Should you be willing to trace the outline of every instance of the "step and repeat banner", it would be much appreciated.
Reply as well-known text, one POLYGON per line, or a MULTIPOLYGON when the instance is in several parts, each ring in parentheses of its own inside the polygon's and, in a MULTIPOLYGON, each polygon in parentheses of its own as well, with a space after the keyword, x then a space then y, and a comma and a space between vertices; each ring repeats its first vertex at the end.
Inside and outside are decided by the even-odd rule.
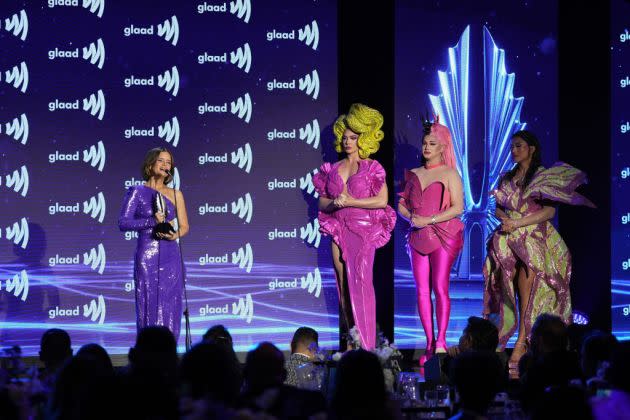
POLYGON ((232 331, 237 351, 247 350, 262 340, 271 340, 286 349, 295 329, 304 325, 317 329, 323 346, 336 345, 338 338, 338 304, 327 242, 318 234, 317 197, 311 178, 323 160, 333 158, 331 125, 337 114, 337 6, 335 1, 156 1, 66 0, 4 1, 0 7, 0 201, 3 210, 0 222, 0 345, 21 345, 26 354, 36 354, 43 330, 56 327, 70 331, 74 347, 95 341, 115 353, 125 353, 136 337, 133 262, 137 235, 118 231, 117 220, 127 187, 142 184, 140 167, 147 149, 160 146, 171 150, 176 164, 174 186, 184 193, 191 232, 181 243, 187 271, 188 297, 194 342, 213 324, 222 323, 232 331))
MULTIPOLYGON (((499 221, 494 217, 495 204, 487 193, 496 186, 501 173, 511 168, 510 137, 513 132, 526 128, 536 133, 542 144, 544 165, 550 165, 557 159, 557 22, 558 2, 532 1, 518 4, 501 1, 478 2, 401 0, 396 3, 396 60, 395 183, 397 191, 401 190, 405 170, 421 166, 422 116, 435 113, 451 131, 464 187, 465 211, 463 215, 465 245, 451 272, 450 295, 452 300, 451 317, 447 338, 450 344, 456 344, 469 315, 481 316, 483 281, 482 272, 486 240, 499 221)), ((396 228, 395 241, 395 342, 404 347, 423 347, 425 342, 417 311, 416 289, 405 247, 406 222, 399 220, 396 228)))
POLYGON ((630 243, 629 239, 630 205, 629 195, 630 191, 630 114, 628 104, 630 100, 630 3, 619 0, 614 0, 611 4, 611 147, 611 216, 612 226, 611 239, 612 327, 613 333, 621 340, 630 340, 630 243))

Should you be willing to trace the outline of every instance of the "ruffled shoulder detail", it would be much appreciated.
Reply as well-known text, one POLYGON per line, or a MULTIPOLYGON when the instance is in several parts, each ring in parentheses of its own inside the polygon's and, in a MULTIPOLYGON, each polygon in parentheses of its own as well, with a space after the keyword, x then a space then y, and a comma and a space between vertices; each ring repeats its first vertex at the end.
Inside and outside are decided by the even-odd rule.
POLYGON ((372 160, 369 164, 368 170, 369 182, 370 188, 372 195, 377 195, 380 191, 385 183, 386 173, 384 169, 380 163, 376 160, 372 160))
POLYGON ((409 170, 405 170, 404 175, 404 179, 401 190, 397 195, 402 198, 405 202, 405 206, 409 208, 409 202, 411 194, 411 189, 414 182, 414 179, 417 180, 417 175, 413 171, 409 170))
POLYGON ((317 173, 313 176, 312 181, 316 191, 320 196, 328 197, 326 193, 326 186, 328 181, 328 177, 332 167, 331 163, 325 162, 320 167, 317 173))
POLYGON ((578 186, 588 183, 586 174, 578 169, 562 162, 558 162, 548 168, 539 170, 533 177, 524 194, 524 198, 530 197, 535 199, 552 201, 560 203, 575 205, 584 205, 590 207, 596 207, 593 203, 585 197, 575 191, 578 186))

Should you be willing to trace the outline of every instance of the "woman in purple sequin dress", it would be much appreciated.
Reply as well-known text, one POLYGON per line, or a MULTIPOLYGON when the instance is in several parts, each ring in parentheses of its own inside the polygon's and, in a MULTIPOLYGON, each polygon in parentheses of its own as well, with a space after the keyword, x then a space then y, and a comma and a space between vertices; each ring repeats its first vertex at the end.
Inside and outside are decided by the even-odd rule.
POLYGON ((388 196, 384 169, 377 161, 369 159, 369 155, 377 151, 384 134, 380 129, 383 123, 383 117, 378 111, 361 104, 353 104, 347 115, 341 115, 332 127, 336 137, 335 147, 337 151, 346 153, 345 158, 333 164, 324 163, 312 181, 319 195, 319 223, 321 232, 332 237, 332 254, 343 318, 348 328, 356 325, 359 334, 361 347, 367 350, 374 349, 376 344, 376 306, 373 282, 373 266, 375 250, 388 242, 396 220, 396 213, 387 203, 388 196))
POLYGON ((142 173, 145 184, 128 188, 119 219, 119 228, 123 231, 138 231, 138 239, 134 262, 134 272, 136 307, 136 319, 138 331, 145 326, 160 325, 170 328, 177 341, 179 336, 182 311, 183 275, 179 249, 176 239, 187 234, 189 230, 187 215, 182 192, 166 186, 172 179, 171 175, 174 165, 172 154, 165 148, 153 148, 147 154, 142 165, 142 173), (174 226, 176 214, 178 218, 178 233, 154 233, 154 228, 158 223, 167 222, 174 226), (164 197, 166 205, 166 213, 154 211, 154 202, 158 192, 164 197), (177 202, 177 213, 175 208, 177 202))

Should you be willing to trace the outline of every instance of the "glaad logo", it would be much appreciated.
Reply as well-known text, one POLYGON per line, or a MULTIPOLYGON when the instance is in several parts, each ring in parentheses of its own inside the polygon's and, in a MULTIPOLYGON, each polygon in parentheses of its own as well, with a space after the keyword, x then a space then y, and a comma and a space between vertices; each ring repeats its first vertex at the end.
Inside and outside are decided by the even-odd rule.
MULTIPOLYGON (((246 145, 240 147, 235 151, 231 152, 230 157, 230 162, 241 169, 243 169, 246 173, 250 173, 253 161, 253 157, 251 147, 249 143, 244 144, 246 145)), ((228 157, 227 153, 220 155, 210 155, 207 153, 199 156, 198 159, 199 165, 204 165, 210 163, 228 163, 228 157)))
MULTIPOLYGON (((82 58, 90 63, 95 65, 102 70, 105 59, 105 48, 102 39, 100 38, 95 42, 92 43, 88 46, 82 48, 82 58)), ((72 50, 60 50, 58 47, 53 50, 48 50, 48 57, 50 60, 54 60, 58 58, 79 58, 79 47, 72 50)))
POLYGON ((92 43, 86 47, 83 47, 83 59, 90 62, 91 64, 96 65, 100 69, 102 69, 104 64, 105 58, 105 48, 103 42, 100 37, 96 42, 96 44, 92 43))
POLYGON ((239 248, 236 252, 232 252, 232 264, 238 265, 240 269, 245 269, 246 273, 250 273, 253 265, 253 252, 250 243, 247 243, 243 249, 243 247, 239 248))
POLYGON ((179 190, 181 184, 179 172, 177 168, 174 169, 173 177, 172 181, 166 185, 170 188, 175 188, 173 189, 179 190))
POLYGON ((239 317, 240 319, 244 319, 247 323, 251 323, 254 314, 253 301, 251 296, 248 292, 244 298, 239 298, 238 302, 232 303, 232 314, 239 317))
POLYGON ((626 132, 630 131, 630 122, 627 121, 627 122, 621 124, 620 127, 620 132, 623 134, 628 133, 626 132))
MULTIPOLYGON (((238 216, 240 219, 244 219, 246 223, 250 223, 253 213, 253 206, 251 196, 248 192, 245 196, 241 197, 231 203, 231 213, 238 216)), ((216 214, 221 213, 228 213, 228 203, 216 206, 212 206, 206 203, 199 207, 198 210, 199 215, 204 215, 214 213, 216 214)))
POLYGON ((313 70, 311 74, 308 74, 303 77, 299 79, 299 90, 304 92, 308 95, 313 97, 313 99, 317 99, 318 97, 320 87, 320 83, 318 75, 317 70, 313 70))
MULTIPOLYGON (((29 281, 27 273, 24 269, 22 271, 6 281, 5 284, 5 288, 6 292, 11 294, 25 302, 27 300, 29 289, 29 281)), ((2 288, 2 284, 0 281, 0 291, 2 288)))
POLYGON ((102 224, 104 219, 106 210, 106 204, 104 196, 102 192, 100 192, 95 196, 91 197, 90 199, 83 202, 83 212, 90 215, 92 219, 97 219, 102 224))
POLYGON ((134 35, 153 35, 155 34, 175 46, 177 45, 180 31, 179 25, 177 17, 174 15, 157 25, 157 33, 155 30, 153 25, 142 27, 131 25, 123 29, 123 36, 128 37, 134 35))
MULTIPOLYGON (((247 93, 242 97, 240 97, 230 103, 230 112, 234 115, 248 123, 250 122, 252 111, 252 104, 250 95, 247 93)), ((198 106, 198 112, 201 116, 207 113, 227 113, 227 103, 220 105, 212 105, 205 103, 198 106)))
MULTIPOLYGON (((15 66, 11 69, 4 72, 4 81, 8 84, 19 90, 23 93, 25 93, 28 87, 29 79, 29 75, 28 68, 25 62, 21 62, 19 66, 15 66)), ((0 72, 0 80, 2 80, 2 72, 0 72)))
MULTIPOLYGON (((15 118, 10 122, 4 124, 4 133, 24 145, 28 142, 29 129, 29 125, 28 120, 26 114, 21 114, 20 118, 15 118)), ((0 123, 0 133, 2 133, 3 125, 0 123)))
MULTIPOLYGON (((104 168, 106 159, 106 151, 103 143, 100 141, 95 145, 93 145, 82 151, 82 158, 83 162, 88 163, 94 168, 97 168, 98 171, 102 172, 104 168)), ((49 163, 53 164, 60 161, 80 161, 80 152, 70 153, 67 154, 61 153, 58 150, 48 156, 49 163)))
POLYGON ((243 47, 239 47, 237 50, 230 52, 230 62, 235 65, 240 69, 242 69, 245 73, 249 73, 251 67, 252 61, 251 50, 249 44, 245 43, 243 47))
POLYGON ((253 210, 253 206, 250 194, 246 193, 245 197, 239 197, 237 201, 231 203, 231 210, 232 214, 237 215, 240 219, 244 219, 246 223, 250 223, 251 221, 253 210))
POLYGON ((301 276, 299 280, 295 277, 292 281, 290 280, 282 281, 277 278, 269 282, 268 286, 271 291, 282 289, 297 289, 298 287, 302 289, 308 290, 308 293, 313 294, 317 297, 320 297, 322 284, 320 271, 317 267, 313 272, 309 272, 306 276, 301 276))
MULTIPOLYGON (((12 226, 7 226, 4 231, 5 231, 5 237, 7 240, 12 242, 16 245, 20 245, 24 250, 28 246, 29 236, 29 230, 28 223, 26 218, 22 218, 19 222, 14 222, 12 226)), ((2 229, 0 229, 0 238, 2 235, 2 229)))
MULTIPOLYGON (((252 62, 251 50, 249 44, 245 43, 242 47, 230 52, 230 63, 241 69, 246 73, 249 73, 252 62)), ((197 57, 198 64, 213 63, 227 63, 227 53, 220 55, 211 55, 205 52, 197 57)))
POLYGON ((312 181, 313 176, 318 173, 318 169, 314 169, 314 170, 308 173, 303 177, 300 178, 300 189, 310 194, 315 198, 319 198, 319 195, 315 189, 314 185, 312 181))
POLYGON ((621 216, 621 221, 623 225, 630 223, 630 212, 626 213, 626 214, 621 216))
MULTIPOLYGON (((100 18, 102 18, 105 6, 105 0, 82 0, 82 7, 89 10, 91 13, 96 14, 100 18)), ((53 8, 59 6, 68 6, 79 7, 79 0, 48 0, 48 7, 53 8)))
MULTIPOLYGON (((82 100, 82 109, 98 119, 102 120, 104 116, 106 107, 105 96, 100 88, 95 94, 92 94, 82 100)), ((55 98, 55 101, 48 104, 49 111, 53 112, 57 110, 79 110, 79 99, 71 102, 62 102, 55 98)))
POLYGON ((250 144, 246 143, 244 147, 239 147, 236 151, 231 153, 231 163, 238 166, 240 169, 244 169, 246 173, 250 173, 251 168, 253 159, 250 144))
POLYGON ((630 76, 626 76, 625 78, 620 79, 620 84, 621 88, 625 88, 629 86, 630 86, 630 76))
POLYGON ((83 316, 90 319, 93 322, 98 322, 99 324, 103 324, 105 319, 106 313, 106 307, 104 297, 100 294, 97 299, 98 300, 92 299, 89 304, 83 304, 83 316))
POLYGON ((28 30, 29 26, 28 17, 25 10, 22 10, 18 13, 14 14, 9 18, 4 18, 4 30, 25 41, 28 35, 28 30))
MULTIPOLYGON (((319 42, 319 31, 317 22, 314 19, 311 23, 306 25, 298 30, 298 40, 315 50, 317 50, 319 42)), ((288 32, 280 32, 275 30, 267 32, 267 41, 282 40, 295 40, 295 30, 288 32)))
POLYGON ((320 243, 321 238, 320 227, 318 219, 314 219, 313 222, 309 223, 305 226, 300 228, 300 238, 309 244, 313 245, 316 248, 318 248, 320 243))
POLYGON ((620 42, 624 43, 628 41, 630 41, 630 34, 628 30, 629 29, 625 29, 625 31, 620 34, 620 42))
POLYGON ((629 177, 630 175, 630 167, 626 167, 621 170, 620 174, 623 180, 629 177))
MULTIPOLYGON (((180 136, 180 125, 177 117, 172 117, 171 119, 166 121, 157 127, 157 136, 168 143, 173 145, 173 147, 178 147, 180 136)), ((124 137, 128 139, 135 137, 151 137, 155 136, 155 125, 147 129, 138 129, 132 126, 124 131, 124 137)))
MULTIPOLYGON (((248 23, 251 15, 251 5, 250 0, 235 0, 230 2, 230 13, 236 16, 240 19, 247 23, 248 23)), ((202 14, 207 12, 222 13, 227 12, 227 3, 225 2, 221 4, 209 4, 206 2, 197 5, 197 13, 202 14)))
POLYGON ((294 129, 289 131, 280 131, 276 129, 272 131, 267 132, 267 138, 269 141, 273 141, 277 139, 283 139, 292 140, 296 139, 299 131, 299 139, 310 145, 315 149, 319 146, 320 138, 320 129, 317 118, 310 123, 308 123, 303 127, 298 130, 294 129))
MULTIPOLYGON (((157 81, 158 87, 163 88, 168 93, 172 94, 172 96, 177 96, 179 89, 179 73, 177 67, 173 66, 170 70, 166 70, 164 73, 157 76, 157 81)), ((124 79, 123 83, 126 88, 129 88, 133 86, 155 86, 155 76, 151 76, 147 78, 139 78, 133 75, 124 79)))
MULTIPOLYGON (((27 167, 23 165, 19 170, 14 170, 12 174, 5 175, 5 185, 8 189, 12 189, 23 197, 26 197, 29 187, 29 176, 28 172, 27 167)), ((2 183, 2 178, 0 175, 0 186, 2 183)))
POLYGON ((91 269, 96 271, 100 274, 103 274, 105 268, 106 262, 106 257, 105 248, 101 242, 96 249, 94 248, 83 254, 83 264, 91 267, 91 269))

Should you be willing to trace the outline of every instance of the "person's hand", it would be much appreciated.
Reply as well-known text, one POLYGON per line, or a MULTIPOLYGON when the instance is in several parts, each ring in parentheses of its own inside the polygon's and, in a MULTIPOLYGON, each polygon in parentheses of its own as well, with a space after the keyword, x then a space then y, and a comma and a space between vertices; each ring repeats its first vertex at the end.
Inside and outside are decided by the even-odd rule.
POLYGON ((508 218, 504 218, 502 219, 501 220, 501 231, 507 233, 511 233, 519 227, 517 221, 513 219, 508 218))
POLYGON ((177 239, 177 237, 178 237, 176 232, 172 232, 167 234, 163 233, 158 234, 159 237, 163 239, 172 241, 177 239))
POLYGON ((431 220, 431 218, 417 215, 413 215, 411 220, 413 228, 414 227, 419 228, 423 228, 430 224, 431 220))
POLYGON ((333 204, 334 203, 335 207, 340 208, 348 207, 352 198, 346 193, 342 193, 334 200, 333 204))
POLYGON ((157 212, 154 214, 155 220, 156 218, 157 223, 163 223, 165 220, 165 216, 163 212, 157 212))

